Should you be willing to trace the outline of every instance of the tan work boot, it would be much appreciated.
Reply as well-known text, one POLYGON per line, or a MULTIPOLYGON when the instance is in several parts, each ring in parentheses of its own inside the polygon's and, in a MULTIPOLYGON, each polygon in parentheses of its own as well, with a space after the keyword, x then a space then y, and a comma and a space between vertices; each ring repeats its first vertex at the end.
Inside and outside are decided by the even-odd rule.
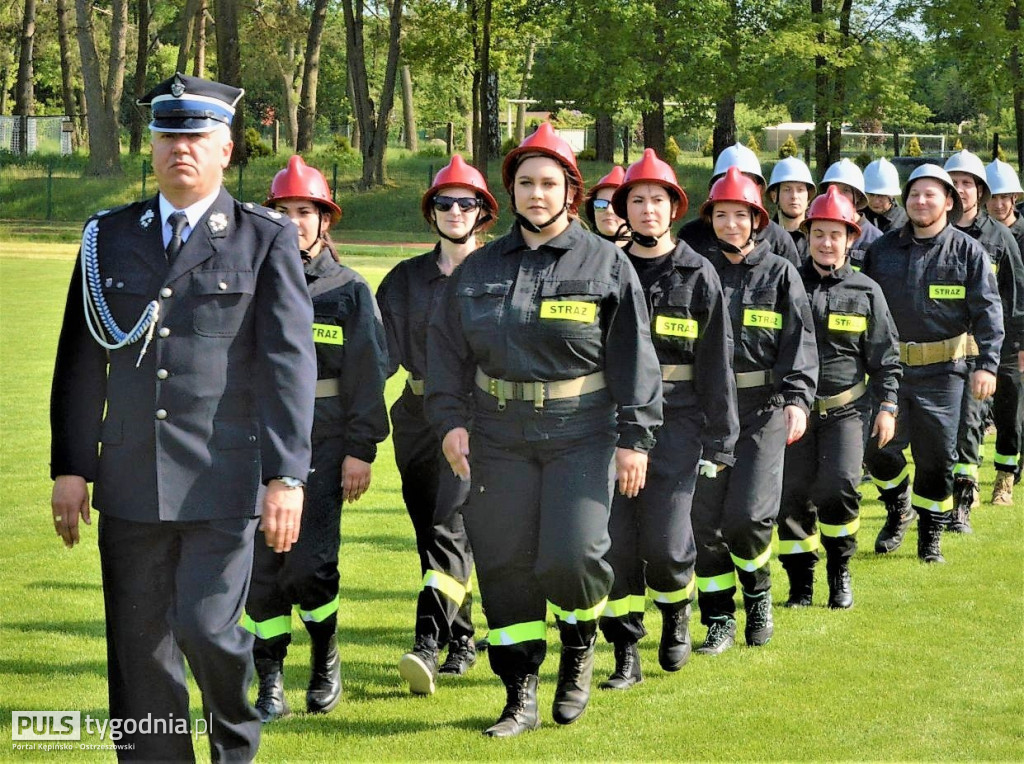
POLYGON ((991 504, 999 506, 1011 506, 1013 502, 1014 477, 1013 473, 1001 470, 996 472, 996 479, 993 489, 991 504))

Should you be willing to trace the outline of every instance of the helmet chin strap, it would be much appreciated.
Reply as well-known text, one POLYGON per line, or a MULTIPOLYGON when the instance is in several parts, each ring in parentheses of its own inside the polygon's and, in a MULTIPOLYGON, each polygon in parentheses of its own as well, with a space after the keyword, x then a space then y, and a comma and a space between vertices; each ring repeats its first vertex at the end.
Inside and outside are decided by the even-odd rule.
POLYGON ((472 228, 465 234, 459 237, 451 237, 442 232, 437 223, 436 212, 434 215, 434 227, 440 237, 453 243, 460 245, 466 243, 475 233, 480 224, 479 215, 472 228))
MULTIPOLYGON (((728 254, 741 255, 743 252, 741 248, 716 236, 716 239, 722 251, 728 254)), ((746 242, 749 243, 754 240, 753 236, 746 242)))
POLYGON ((539 225, 535 224, 523 216, 515 207, 513 201, 513 210, 514 216, 521 226, 532 233, 539 233, 544 229, 554 224, 569 207, 568 196, 568 180, 566 180, 565 194, 562 209, 547 221, 539 225))
POLYGON ((614 243, 624 239, 630 238, 627 224, 622 223, 613 235, 608 235, 604 234, 596 230, 596 234, 601 238, 614 243))
POLYGON ((642 247, 649 248, 654 248, 660 240, 670 229, 666 228, 662 233, 656 236, 651 236, 640 233, 636 231, 632 231, 630 235, 631 240, 642 247))

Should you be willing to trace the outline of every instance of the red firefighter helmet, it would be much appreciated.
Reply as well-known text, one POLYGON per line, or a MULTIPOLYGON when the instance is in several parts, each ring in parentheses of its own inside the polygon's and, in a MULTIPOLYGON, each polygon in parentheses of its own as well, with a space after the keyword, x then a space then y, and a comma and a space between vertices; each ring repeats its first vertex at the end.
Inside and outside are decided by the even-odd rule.
POLYGON ((498 205, 488 188, 485 178, 479 170, 466 162, 461 155, 455 154, 447 165, 437 172, 430 187, 424 194, 421 200, 422 213, 427 222, 433 225, 432 203, 434 196, 444 189, 457 186, 473 189, 483 202, 483 211, 477 221, 477 227, 494 220, 498 213, 498 205))
POLYGON ((270 206, 279 201, 290 199, 302 199, 312 201, 329 209, 332 225, 342 217, 342 209, 333 201, 329 187, 324 176, 318 169, 308 166, 300 155, 293 155, 289 160, 286 168, 279 171, 272 181, 265 205, 270 206))
POLYGON ((851 232, 854 239, 860 235, 861 230, 857 221, 859 216, 851 201, 839 191, 835 185, 829 185, 825 194, 820 195, 814 199, 809 207, 802 225, 806 230, 810 228, 810 223, 815 220, 826 220, 845 224, 851 232))
POLYGON ((702 217, 709 218, 715 202, 734 202, 748 205, 758 213, 752 228, 755 232, 763 229, 768 226, 769 218, 768 213, 763 205, 759 188, 756 182, 742 173, 738 166, 730 166, 725 174, 712 185, 708 198, 701 207, 700 212, 702 217))
POLYGON ((575 154, 567 142, 555 134, 552 125, 548 122, 543 122, 535 132, 525 138, 519 146, 511 150, 505 157, 502 168, 502 176, 504 187, 509 194, 513 196, 513 186, 516 170, 524 157, 535 155, 546 155, 561 164, 575 190, 573 199, 569 206, 569 212, 575 215, 582 200, 584 182, 577 165, 575 154))
POLYGON ((660 159, 652 148, 646 148, 640 160, 630 165, 626 171, 624 179, 613 195, 612 203, 617 215, 627 220, 627 197, 630 188, 641 183, 649 183, 662 186, 672 191, 678 203, 672 221, 680 220, 688 211, 688 197, 679 185, 673 169, 668 163, 660 159))
POLYGON ((607 188, 616 188, 622 184, 625 175, 625 171, 623 167, 619 165, 615 165, 610 172, 603 177, 587 191, 587 197, 594 197, 598 191, 607 188))

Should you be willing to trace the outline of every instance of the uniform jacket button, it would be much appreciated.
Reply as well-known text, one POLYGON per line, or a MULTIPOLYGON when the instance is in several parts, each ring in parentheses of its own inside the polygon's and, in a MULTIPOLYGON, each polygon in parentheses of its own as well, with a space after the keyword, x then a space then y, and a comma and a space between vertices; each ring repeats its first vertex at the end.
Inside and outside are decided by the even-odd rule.
POLYGON ((223 281, 222 281, 218 283, 218 288, 223 291, 227 289, 228 287, 227 283, 223 281))
POLYGON ((160 290, 160 296, 164 298, 168 298, 172 296, 173 290, 169 287, 165 287, 160 290))
POLYGON ((164 338, 168 337, 171 333, 171 330, 167 327, 161 327, 158 332, 159 337, 164 338))
POLYGON ((165 420, 168 415, 166 410, 162 409, 158 409, 155 413, 157 420, 165 420))
POLYGON ((169 374, 167 370, 162 368, 157 370, 156 375, 158 379, 163 380, 168 378, 169 374))

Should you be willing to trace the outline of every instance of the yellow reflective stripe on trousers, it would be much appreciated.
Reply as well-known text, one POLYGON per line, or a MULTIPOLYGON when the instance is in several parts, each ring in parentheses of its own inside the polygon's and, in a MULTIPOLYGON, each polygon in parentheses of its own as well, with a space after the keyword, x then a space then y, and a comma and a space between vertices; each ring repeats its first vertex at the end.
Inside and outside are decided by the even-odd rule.
POLYGON ((544 621, 534 621, 515 624, 498 628, 491 628, 488 634, 488 640, 491 645, 509 646, 529 641, 546 639, 546 626, 544 621))
POLYGON ((734 564, 737 568, 746 572, 753 572, 767 565, 771 556, 771 547, 769 546, 760 554, 756 558, 750 559, 741 558, 731 553, 730 554, 734 564))
POLYGON ((697 587, 700 592, 709 593, 723 591, 736 588, 736 575, 735 570, 712 577, 704 577, 698 576, 696 579, 697 587))
POLYGON ((1015 470, 1017 466, 1019 458, 1019 454, 1001 454, 996 450, 993 460, 995 464, 1005 466, 1011 467, 1015 470))
POLYGON ((632 613, 643 613, 645 609, 645 599, 643 595, 629 595, 614 600, 608 599, 601 617, 622 618, 632 613))
POLYGON ((952 495, 942 500, 931 499, 924 497, 912 492, 911 497, 911 503, 914 508, 934 513, 942 513, 951 511, 954 507, 954 501, 952 495))
POLYGON ((961 463, 956 463, 952 471, 953 475, 957 476, 958 475, 965 476, 977 479, 979 474, 979 466, 975 464, 961 463))
POLYGON ((822 535, 831 538, 836 538, 847 537, 855 535, 859 529, 860 523, 859 517, 846 524, 834 525, 819 522, 819 530, 822 535))
POLYGON ((820 548, 820 538, 817 533, 804 539, 787 540, 779 539, 778 544, 778 555, 781 556, 798 554, 812 552, 820 548))
POLYGON ((339 610, 340 600, 340 595, 336 595, 333 600, 312 610, 305 610, 299 609, 299 615, 302 621, 319 623, 325 620, 339 610))
POLYGON ((439 591, 456 604, 461 605, 465 598, 468 588, 456 579, 442 572, 434 570, 429 570, 424 574, 423 583, 423 588, 432 588, 439 591))
POLYGON ((243 613, 240 624, 245 630, 253 634, 260 639, 268 640, 278 636, 291 633, 291 615, 280 616, 258 622, 252 619, 247 613, 243 613))
POLYGON ((668 592, 657 591, 650 587, 647 588, 648 594, 654 602, 664 604, 674 604, 685 601, 689 602, 692 598, 695 585, 695 581, 692 577, 684 588, 668 592))
POLYGON ((595 605, 589 608, 572 610, 572 611, 564 610, 548 600, 548 605, 554 615, 561 620, 571 624, 596 620, 603 612, 607 604, 607 596, 595 605))
POLYGON ((909 477, 910 471, 909 463, 903 469, 897 476, 889 480, 883 480, 878 478, 873 475, 871 477, 872 481, 879 489, 884 490, 898 487, 903 481, 909 477))

